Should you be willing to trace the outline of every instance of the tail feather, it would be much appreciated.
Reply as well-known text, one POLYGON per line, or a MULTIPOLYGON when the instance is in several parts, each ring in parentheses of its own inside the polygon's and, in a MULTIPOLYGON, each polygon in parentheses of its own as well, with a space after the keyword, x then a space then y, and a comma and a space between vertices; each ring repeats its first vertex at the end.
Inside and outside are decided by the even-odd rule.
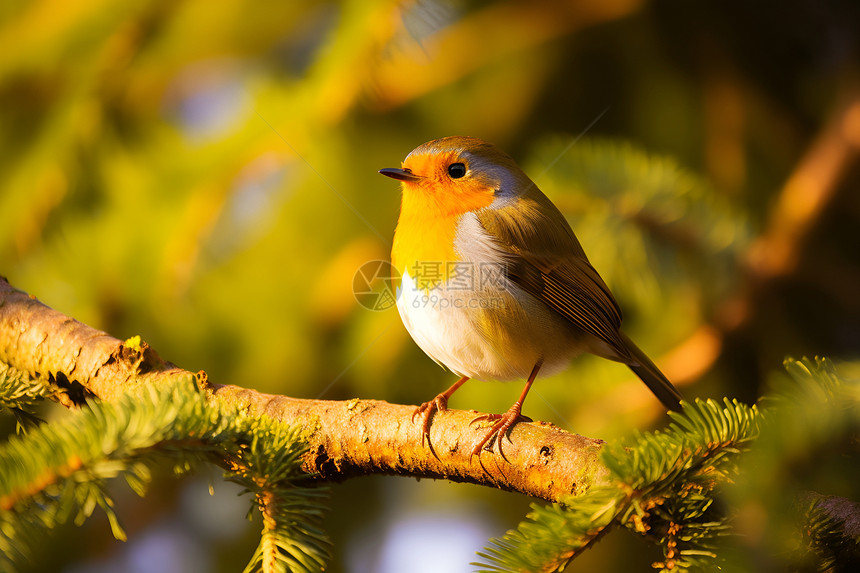
POLYGON ((637 362, 628 366, 648 387, 667 409, 675 411, 681 411, 680 402, 683 398, 679 392, 640 348, 625 335, 621 334, 631 354, 637 362))

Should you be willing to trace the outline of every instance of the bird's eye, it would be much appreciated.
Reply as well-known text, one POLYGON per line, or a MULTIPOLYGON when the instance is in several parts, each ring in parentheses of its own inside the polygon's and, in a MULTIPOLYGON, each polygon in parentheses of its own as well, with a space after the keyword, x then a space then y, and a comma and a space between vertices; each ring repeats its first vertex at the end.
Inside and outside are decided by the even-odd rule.
POLYGON ((448 166, 448 172, 449 176, 453 179, 457 179, 461 178, 465 175, 467 171, 466 166, 462 163, 454 163, 448 166))

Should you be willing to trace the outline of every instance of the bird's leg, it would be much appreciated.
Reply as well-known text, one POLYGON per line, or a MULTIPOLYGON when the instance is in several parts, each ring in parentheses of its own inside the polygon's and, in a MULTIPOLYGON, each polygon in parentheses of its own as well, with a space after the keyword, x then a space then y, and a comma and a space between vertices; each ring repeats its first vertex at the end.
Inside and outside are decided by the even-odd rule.
POLYGON ((542 360, 535 365, 518 400, 513 404, 505 414, 490 414, 477 417, 471 423, 473 424, 479 421, 495 420, 495 422, 483 439, 476 444, 470 454, 470 456, 479 455, 485 444, 495 436, 498 444, 500 456, 504 457, 502 450, 502 438, 507 436, 510 429, 519 421, 532 421, 520 415, 523 403, 533 383, 542 364, 542 360))
POLYGON ((447 410, 447 404, 448 400, 455 391, 467 381, 469 377, 463 376, 449 388, 445 391, 439 394, 432 400, 423 403, 413 411, 412 420, 414 422, 416 415, 421 415, 422 423, 422 446, 426 438, 429 445, 429 433, 432 417, 436 411, 443 411, 447 410))

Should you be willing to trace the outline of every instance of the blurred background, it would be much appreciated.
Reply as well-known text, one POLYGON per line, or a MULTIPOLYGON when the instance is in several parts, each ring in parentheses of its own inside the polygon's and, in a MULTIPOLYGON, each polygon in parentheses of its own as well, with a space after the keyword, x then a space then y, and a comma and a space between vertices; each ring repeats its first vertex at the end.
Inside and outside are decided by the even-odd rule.
MULTIPOLYGON (((860 6, 853 2, 624 0, 251 2, 242 0, 110 1, 7 0, 0 5, 0 273, 50 306, 121 339, 138 334, 167 359, 189 370, 206 369, 211 380, 304 398, 373 398, 414 405, 428 399, 454 381, 411 342, 394 309, 374 313, 353 296, 353 275, 367 261, 387 259, 399 208, 399 186, 375 172, 398 164, 418 144, 444 135, 472 135, 494 142, 514 157, 563 211, 625 312, 625 328, 690 398, 731 396, 754 402, 787 356, 826 355, 837 361, 857 358, 860 347, 860 173, 856 161, 860 143, 860 6)), ((332 572, 467 571, 476 551, 523 519, 529 498, 462 485, 376 476, 333 485, 327 526, 335 545, 332 572)), ((127 544, 114 541, 102 515, 58 533, 32 564, 32 571, 234 572, 250 559, 261 524, 244 520, 249 501, 212 471, 177 481, 160 475, 143 501, 117 483, 118 511, 130 535, 127 544)), ((523 413, 584 435, 610 439, 666 423, 657 401, 625 367, 583 356, 566 372, 536 383, 523 413)), ((629 563, 657 560, 658 551, 626 532, 616 532, 585 554, 573 569, 629 570, 629 563)), ((451 407, 502 413, 519 394, 522 384, 471 382, 456 393, 451 407)))

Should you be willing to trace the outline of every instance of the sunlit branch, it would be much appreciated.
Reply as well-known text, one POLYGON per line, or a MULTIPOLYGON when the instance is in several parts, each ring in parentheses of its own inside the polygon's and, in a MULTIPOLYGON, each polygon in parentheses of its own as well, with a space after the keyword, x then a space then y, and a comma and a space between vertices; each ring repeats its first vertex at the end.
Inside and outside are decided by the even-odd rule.
MULTIPOLYGON (((601 441, 568 433, 548 423, 518 423, 503 444, 504 458, 496 450, 482 452, 480 456, 469 456, 472 446, 486 430, 479 425, 470 425, 476 412, 451 410, 435 415, 431 431, 432 449, 422 444, 420 424, 412 422, 413 407, 372 400, 323 401, 264 394, 251 389, 211 383, 202 371, 195 376, 212 400, 239 407, 253 415, 266 415, 307 429, 309 447, 303 458, 303 469, 323 480, 338 481, 361 475, 390 474, 422 478, 438 478, 502 488, 554 502, 583 492, 607 474, 600 461, 601 441)), ((138 340, 121 341, 52 309, 0 279, 0 360, 32 377, 47 380, 67 390, 67 407, 91 397, 112 401, 137 384, 161 384, 173 378, 186 376, 190 373, 160 358, 152 348, 138 340)))

